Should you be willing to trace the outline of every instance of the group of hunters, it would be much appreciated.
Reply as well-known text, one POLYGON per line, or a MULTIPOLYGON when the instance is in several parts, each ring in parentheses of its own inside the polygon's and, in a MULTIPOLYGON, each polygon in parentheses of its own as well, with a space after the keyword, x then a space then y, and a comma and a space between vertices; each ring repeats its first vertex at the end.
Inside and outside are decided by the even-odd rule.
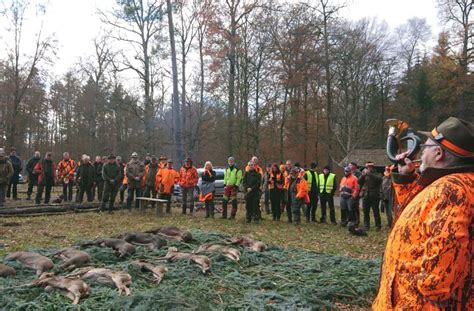
MULTIPOLYGON (((243 171, 238 167, 233 157, 228 157, 228 165, 224 174, 224 190, 222 204, 222 218, 228 218, 228 203, 232 204, 229 219, 234 219, 237 212, 237 196, 240 190, 245 194, 247 222, 258 222, 261 218, 260 199, 264 196, 264 209, 276 221, 280 220, 282 212, 286 209, 288 222, 297 224, 301 222, 302 210, 307 222, 316 222, 316 212, 319 200, 321 208, 321 215, 319 222, 326 223, 326 211, 329 206, 329 221, 337 225, 334 206, 334 194, 338 188, 341 194, 341 215, 340 224, 345 227, 348 223, 359 226, 359 198, 363 198, 364 226, 367 231, 370 226, 370 209, 374 212, 376 230, 382 229, 378 202, 382 201, 382 211, 386 209, 389 226, 392 221, 392 213, 388 203, 391 187, 389 166, 383 176, 374 171, 373 162, 367 162, 365 168, 360 172, 356 163, 349 164, 344 170, 344 175, 338 187, 336 176, 327 165, 320 172, 317 171, 317 162, 312 162, 309 169, 305 170, 297 163, 288 160, 283 164, 269 164, 263 169, 259 164, 258 158, 253 156, 243 171)), ((31 200, 33 189, 37 185, 35 203, 40 204, 44 196, 44 204, 50 203, 52 187, 58 182, 62 184, 63 194, 59 200, 70 203, 73 199, 74 184, 76 188, 75 202, 83 203, 85 193, 88 202, 92 202, 96 197, 101 203, 99 211, 104 211, 108 206, 108 212, 112 214, 116 195, 120 196, 120 204, 124 203, 126 189, 128 193, 126 202, 128 210, 132 210, 132 202, 138 209, 139 201, 136 197, 158 198, 167 201, 167 212, 171 212, 171 200, 176 183, 180 187, 182 198, 182 211, 184 215, 189 210, 192 215, 194 208, 194 194, 199 178, 198 172, 190 158, 186 158, 179 172, 174 169, 172 160, 163 156, 158 158, 147 154, 144 160, 140 160, 136 152, 132 153, 130 161, 124 164, 120 156, 96 156, 94 161, 87 155, 83 155, 79 162, 72 160, 68 152, 63 152, 63 159, 56 164, 53 160, 51 152, 47 152, 42 160, 40 152, 36 151, 26 165, 28 180, 27 200, 31 200)), ((17 156, 15 148, 11 148, 11 156, 7 157, 4 150, 0 149, 0 183, 0 207, 5 203, 5 196, 14 200, 18 200, 17 185, 23 168, 21 159, 17 156)), ((211 162, 206 161, 202 175, 198 199, 204 203, 207 217, 214 217, 215 207, 214 201, 216 173, 211 162)))
MULTIPOLYGON (((397 164, 386 168, 382 177, 374 169, 374 164, 368 161, 361 171, 354 162, 344 168, 344 176, 339 184, 328 166, 318 173, 316 161, 306 171, 296 163, 274 164, 261 168, 256 157, 251 158, 244 170, 239 169, 234 158, 230 157, 225 172, 222 217, 227 218, 227 205, 231 202, 230 218, 235 218, 237 210, 237 194, 244 191, 247 211, 246 222, 261 220, 260 197, 265 194, 265 209, 276 220, 280 219, 282 212, 286 207, 288 222, 300 223, 302 208, 307 221, 315 222, 318 199, 321 207, 321 222, 326 222, 326 205, 329 205, 329 220, 336 225, 333 196, 336 190, 340 191, 341 225, 357 226, 359 221, 359 198, 363 198, 364 228, 370 228, 370 211, 374 214, 376 230, 381 230, 379 203, 386 212, 389 224, 392 228, 388 237, 381 270, 378 294, 372 306, 374 310, 474 310, 473 286, 474 184, 474 124, 452 116, 429 132, 417 132, 425 138, 420 150, 420 159, 415 161, 408 151, 396 155, 397 164), (392 221, 392 207, 396 208, 396 216, 392 221)), ((88 156, 83 156, 77 165, 66 152, 56 167, 49 152, 42 160, 39 151, 27 164, 29 182, 27 196, 31 197, 33 186, 37 185, 36 203, 40 203, 44 190, 46 204, 50 198, 51 188, 59 177, 63 185, 63 200, 72 201, 73 180, 77 184, 79 191, 76 197, 81 202, 85 191, 89 202, 97 194, 102 203, 101 210, 105 210, 107 203, 111 213, 116 193, 120 192, 122 202, 124 189, 128 189, 127 208, 131 210, 134 196, 156 196, 168 200, 167 212, 171 211, 169 201, 175 184, 179 184, 183 196, 182 212, 193 212, 195 188, 199 177, 191 159, 187 158, 178 173, 173 168, 173 162, 165 158, 147 157, 143 163, 136 152, 132 154, 130 162, 124 164, 119 157, 97 158, 92 165, 88 156)), ((16 187, 22 167, 13 147, 9 158, 0 148, 0 207, 5 201, 5 193, 17 199, 16 187)), ((213 217, 216 173, 211 163, 206 162, 202 176, 200 196, 206 207, 206 217, 213 217)))

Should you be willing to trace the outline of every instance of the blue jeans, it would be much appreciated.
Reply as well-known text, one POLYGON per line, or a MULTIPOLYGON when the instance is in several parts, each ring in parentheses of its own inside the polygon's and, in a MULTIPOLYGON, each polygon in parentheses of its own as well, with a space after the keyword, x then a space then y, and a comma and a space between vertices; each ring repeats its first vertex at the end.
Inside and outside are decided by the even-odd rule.
MULTIPOLYGON (((134 199, 134 194, 136 194, 136 197, 140 197, 141 195, 141 189, 139 188, 128 188, 127 205, 128 210, 131 210, 132 206, 132 202, 134 199)), ((135 200, 135 208, 138 209, 139 207, 139 201, 137 200, 135 200)))

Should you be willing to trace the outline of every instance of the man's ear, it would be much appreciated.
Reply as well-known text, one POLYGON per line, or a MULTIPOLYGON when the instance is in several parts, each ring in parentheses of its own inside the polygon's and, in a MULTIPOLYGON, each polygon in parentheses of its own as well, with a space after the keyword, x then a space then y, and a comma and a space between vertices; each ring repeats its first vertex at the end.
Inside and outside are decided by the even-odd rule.
POLYGON ((437 146, 436 149, 435 154, 435 158, 437 162, 440 162, 444 160, 445 159, 446 151, 441 148, 442 147, 437 146))

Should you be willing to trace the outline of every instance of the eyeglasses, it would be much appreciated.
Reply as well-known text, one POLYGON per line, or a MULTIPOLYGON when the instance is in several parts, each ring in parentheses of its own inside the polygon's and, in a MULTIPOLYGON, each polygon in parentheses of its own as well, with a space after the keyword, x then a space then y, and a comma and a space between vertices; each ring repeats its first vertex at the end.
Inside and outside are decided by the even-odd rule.
POLYGON ((424 151, 427 147, 435 147, 439 145, 434 144, 420 144, 420 151, 424 151))

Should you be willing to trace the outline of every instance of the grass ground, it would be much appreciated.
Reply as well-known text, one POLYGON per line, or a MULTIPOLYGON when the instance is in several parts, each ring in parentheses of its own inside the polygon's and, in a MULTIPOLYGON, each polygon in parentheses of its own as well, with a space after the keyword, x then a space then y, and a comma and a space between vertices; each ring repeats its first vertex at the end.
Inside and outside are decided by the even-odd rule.
MULTIPOLYGON (((377 258, 382 256, 388 233, 385 218, 383 224, 384 228, 381 232, 369 231, 368 237, 357 237, 349 234, 346 228, 329 224, 309 223, 304 222, 298 226, 287 224, 285 214, 280 222, 273 222, 270 215, 264 215, 265 220, 257 224, 246 224, 244 220, 244 205, 240 204, 236 220, 221 220, 217 214, 215 219, 205 219, 201 211, 194 216, 182 215, 179 208, 173 208, 172 214, 160 218, 156 217, 153 210, 149 209, 144 214, 122 210, 111 215, 105 214, 100 215, 95 213, 56 215, 58 216, 7 218, 0 219, 0 256, 12 251, 21 250, 37 247, 56 247, 72 245, 81 240, 114 235, 131 231, 141 231, 156 227, 173 225, 185 229, 199 229, 227 233, 235 235, 250 234, 255 238, 270 244, 274 244, 286 247, 293 247, 332 254, 352 256, 358 258, 377 258)), ((25 200, 15 202, 7 202, 7 206, 26 203, 25 200)), ((336 207, 337 219, 339 219, 339 211, 336 207)))

